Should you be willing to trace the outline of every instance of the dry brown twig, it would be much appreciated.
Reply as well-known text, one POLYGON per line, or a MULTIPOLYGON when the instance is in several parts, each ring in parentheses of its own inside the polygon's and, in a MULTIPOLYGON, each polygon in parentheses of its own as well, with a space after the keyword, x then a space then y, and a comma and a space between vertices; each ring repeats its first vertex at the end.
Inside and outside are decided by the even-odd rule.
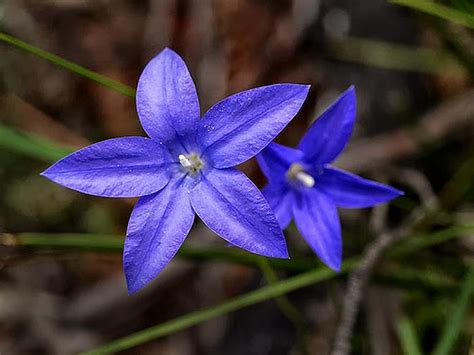
POLYGON ((350 353, 351 347, 351 337, 361 301, 364 291, 376 266, 383 254, 389 247, 402 239, 411 235, 418 225, 424 219, 438 208, 438 201, 427 178, 418 171, 410 169, 397 169, 395 176, 411 188, 419 195, 422 205, 413 211, 401 225, 401 226, 390 231, 384 229, 383 224, 379 222, 383 215, 375 216, 373 225, 380 231, 379 235, 366 249, 359 265, 350 275, 343 304, 343 308, 342 315, 336 333, 332 355, 346 355, 350 353))

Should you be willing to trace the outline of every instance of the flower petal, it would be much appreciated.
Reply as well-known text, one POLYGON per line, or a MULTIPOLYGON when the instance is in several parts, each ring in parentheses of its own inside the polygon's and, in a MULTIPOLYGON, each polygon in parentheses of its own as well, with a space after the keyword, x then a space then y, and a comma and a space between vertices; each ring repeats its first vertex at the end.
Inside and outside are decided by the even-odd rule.
POLYGON ((143 137, 123 137, 106 140, 86 147, 71 154, 60 160, 41 174, 57 183, 74 190, 97 196, 112 197, 134 197, 146 195, 158 191, 166 185, 170 178, 169 174, 170 158, 167 149, 162 145, 150 139, 143 137))
POLYGON ((183 59, 176 53, 170 49, 166 48, 155 57, 147 64, 140 77, 138 84, 136 97, 137 109, 141 123, 148 135, 166 144, 172 143, 181 136, 185 137, 194 133, 200 116, 199 101, 194 83, 183 59))
POLYGON ((271 183, 267 185, 262 189, 263 196, 264 195, 273 211, 278 221, 281 228, 285 229, 291 221, 292 215, 293 195, 290 189, 284 184, 275 184, 271 183))
POLYGON ((323 164, 332 162, 342 151, 351 136, 355 120, 356 112, 356 97, 354 87, 352 86, 347 90, 315 121, 301 140, 299 147, 306 155, 307 160, 315 164, 323 164))
POLYGON ((125 241, 123 261, 129 294, 131 294, 141 289, 158 275, 166 266, 175 255, 184 241, 192 226, 195 214, 190 204, 188 192, 180 186, 176 180, 172 180, 166 187, 157 193, 140 198, 131 215, 127 230, 127 236, 125 241))
POLYGON ((296 196, 296 202, 293 206, 293 212, 296 225, 302 235, 306 241, 323 262, 332 269, 338 271, 340 270, 342 255, 342 242, 340 224, 337 209, 330 199, 313 188, 306 190, 296 196))
POLYGON ((198 126, 198 141, 204 154, 213 166, 219 168, 225 168, 234 166, 243 162, 255 155, 274 139, 297 113, 302 105, 309 90, 309 86, 293 84, 277 84, 245 91, 231 96, 214 105, 204 116, 198 126))
POLYGON ((328 195, 337 206, 348 208, 361 208, 368 207, 391 200, 403 194, 403 192, 390 186, 373 181, 365 179, 359 176, 334 168, 326 167, 322 175, 318 178, 316 188, 328 195))
POLYGON ((257 155, 257 161, 263 173, 269 181, 272 180, 279 181, 284 180, 287 172, 291 164, 303 160, 303 153, 299 150, 272 142, 257 155))
POLYGON ((288 254, 285 239, 272 210, 263 196, 253 183, 242 173, 233 168, 228 169, 212 169, 191 192, 191 201, 193 208, 206 225, 217 234, 230 243, 253 253, 272 257, 287 258, 288 254))

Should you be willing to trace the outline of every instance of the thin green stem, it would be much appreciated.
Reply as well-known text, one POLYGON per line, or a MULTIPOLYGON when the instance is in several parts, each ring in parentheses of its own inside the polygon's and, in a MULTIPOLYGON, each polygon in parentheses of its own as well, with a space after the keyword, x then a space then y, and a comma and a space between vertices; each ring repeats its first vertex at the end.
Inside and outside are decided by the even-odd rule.
MULTIPOLYGON (((230 300, 215 306, 187 314, 164 323, 146 329, 112 342, 104 346, 85 353, 89 355, 96 354, 108 354, 128 349, 135 346, 152 340, 190 327, 210 319, 268 300, 310 285, 319 282, 335 277, 337 273, 325 267, 322 267, 278 282, 272 285, 269 285, 230 300)), ((357 263, 357 260, 349 259, 344 262, 341 269, 341 273, 345 273, 354 268, 357 263)))
POLYGON ((396 324, 396 328, 400 342, 403 352, 403 354, 408 355, 422 355, 422 353, 415 327, 412 321, 405 317, 403 317, 398 320, 396 324))
POLYGON ((471 267, 465 278, 463 283, 460 289, 459 296, 444 326, 439 342, 433 351, 433 355, 445 355, 452 354, 453 347, 455 344, 462 330, 463 324, 467 314, 469 306, 473 302, 474 288, 474 267, 471 267))
POLYGON ((474 223, 465 223, 467 224, 456 225, 439 231, 417 235, 414 236, 404 241, 392 249, 389 253, 390 256, 398 257, 409 254, 415 251, 428 248, 465 235, 474 229, 474 223))
POLYGON ((403 288, 409 290, 426 291, 431 292, 436 291, 451 292, 456 289, 458 283, 458 279, 447 273, 442 267, 434 268, 431 263, 433 258, 430 258, 430 263, 427 267, 422 264, 416 263, 415 265, 407 264, 405 259, 391 261, 387 260, 380 266, 375 275, 375 280, 379 283, 388 285, 392 287, 403 288))
MULTIPOLYGON (((111 235, 69 233, 54 234, 48 233, 30 233, 8 234, 0 234, 0 245, 3 240, 11 240, 10 244, 14 244, 18 249, 35 250, 47 249, 122 252, 123 247, 123 236, 111 235)), ((393 257, 399 257, 458 238, 474 230, 474 223, 465 223, 434 232, 415 235, 404 241, 387 253, 393 257)), ((235 249, 223 248, 195 248, 184 245, 180 255, 198 260, 226 260, 254 266, 260 266, 260 260, 258 256, 235 249)), ((322 265, 321 263, 312 259, 301 259, 293 258, 289 260, 273 258, 269 260, 271 267, 297 271, 306 271, 322 265)))
POLYGON ((29 156, 48 162, 54 162, 59 159, 72 152, 74 149, 63 146, 57 145, 49 141, 15 129, 11 128, 0 123, 0 146, 23 155, 29 156))
POLYGON ((474 17, 470 14, 432 1, 424 0, 389 0, 391 3, 409 7, 416 10, 459 24, 467 27, 474 28, 474 17))
MULTIPOLYGON (((73 234, 22 233, 18 234, 0 234, 0 245, 13 245, 20 250, 65 250, 88 251, 111 252, 120 253, 123 249, 123 237, 112 235, 84 234, 73 234)), ((185 245, 179 249, 178 256, 193 260, 207 260, 231 262, 250 266, 259 267, 261 262, 259 256, 238 249, 234 249, 214 247, 215 248, 192 247, 185 245)), ((297 272, 307 271, 321 266, 320 262, 314 259, 301 259, 293 258, 290 260, 271 258, 268 262, 272 267, 297 272)))
POLYGON ((100 74, 61 57, 39 48, 25 42, 11 35, 9 35, 3 32, 0 32, 0 41, 2 41, 46 60, 56 65, 94 81, 121 94, 130 97, 135 97, 135 90, 132 88, 122 83, 100 74))

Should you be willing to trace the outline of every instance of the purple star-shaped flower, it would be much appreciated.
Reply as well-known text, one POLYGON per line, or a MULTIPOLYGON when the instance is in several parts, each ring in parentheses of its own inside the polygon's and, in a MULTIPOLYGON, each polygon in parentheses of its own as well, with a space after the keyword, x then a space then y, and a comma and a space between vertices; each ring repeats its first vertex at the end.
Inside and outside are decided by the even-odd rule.
POLYGON ((129 293, 134 293, 153 279, 172 259, 184 241, 197 214, 210 229, 230 243, 254 253, 271 257, 288 258, 288 252, 282 231, 268 203, 253 183, 234 167, 260 152, 287 124, 296 114, 307 96, 309 85, 279 84, 256 88, 233 95, 215 104, 201 119, 197 93, 191 76, 182 58, 170 49, 165 49, 148 63, 139 80, 136 98, 138 114, 142 125, 149 137, 123 137, 106 140, 80 150, 57 162, 42 174, 48 178, 71 189, 97 196, 114 197, 140 197, 130 217, 124 249, 124 267, 129 293))
POLYGON ((343 150, 351 135, 355 121, 356 107, 355 89, 351 87, 316 120, 302 139, 296 150, 273 142, 256 157, 258 162, 269 183, 264 187, 263 192, 283 229, 294 219, 297 227, 304 238, 321 260, 332 269, 339 271, 342 257, 342 239, 337 207, 352 208, 367 207, 393 199, 402 194, 402 192, 389 186, 362 178, 336 168, 330 165, 343 150))

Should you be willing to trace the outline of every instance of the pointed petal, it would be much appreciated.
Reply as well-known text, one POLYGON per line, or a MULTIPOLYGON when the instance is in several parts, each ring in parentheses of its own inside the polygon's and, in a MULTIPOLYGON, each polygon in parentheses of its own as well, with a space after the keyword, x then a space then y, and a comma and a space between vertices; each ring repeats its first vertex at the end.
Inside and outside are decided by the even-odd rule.
POLYGON ((351 87, 347 90, 315 121, 301 140, 299 147, 306 155, 307 161, 317 164, 323 164, 332 162, 342 151, 347 143, 352 133, 356 114, 356 97, 354 87, 351 87))
POLYGON ((288 254, 285 239, 276 219, 270 207, 264 197, 256 187, 242 172, 232 169, 212 169, 191 192, 191 201, 193 208, 206 225, 217 234, 230 243, 253 253, 272 257, 287 258, 288 254))
POLYGON ((204 154, 213 166, 219 168, 225 168, 234 166, 243 162, 255 155, 276 137, 297 113, 302 105, 308 93, 309 86, 293 84, 277 84, 245 91, 231 96, 214 105, 205 115, 198 125, 198 141, 204 154))
POLYGON ((257 155, 257 161, 263 173, 269 181, 273 180, 277 181, 284 180, 287 172, 291 164, 303 160, 303 153, 299 150, 272 142, 263 150, 257 155))
POLYGON ((128 225, 125 243, 123 260, 128 289, 131 294, 141 289, 158 275, 166 266, 175 255, 184 241, 192 226, 195 214, 190 204, 188 192, 173 180, 163 189, 157 193, 140 198, 133 211, 128 225))
POLYGON ((281 228, 285 229, 291 221, 292 215, 293 194, 292 194, 290 189, 285 186, 285 184, 274 184, 270 183, 263 188, 262 192, 264 196, 267 200, 275 215, 278 221, 281 228))
POLYGON ((342 170, 326 167, 322 175, 318 178, 316 188, 328 195, 337 206, 348 208, 361 208, 368 207, 391 200, 404 194, 403 192, 392 187, 384 184, 369 180, 342 170))
POLYGON ((328 197, 312 188, 306 190, 297 196, 293 209, 296 226, 306 241, 323 262, 332 269, 338 271, 340 270, 342 255, 342 242, 340 225, 338 213, 336 207, 328 197))
POLYGON ((146 195, 158 191, 166 185, 170 179, 168 167, 171 163, 168 151, 164 146, 150 139, 142 137, 123 137, 106 140, 86 147, 71 154, 60 160, 41 174, 57 183, 74 190, 97 196, 112 197, 134 197, 146 195))
POLYGON ((199 101, 194 83, 183 59, 176 53, 170 49, 166 48, 155 57, 147 64, 140 77, 137 88, 136 101, 138 114, 142 125, 149 136, 166 144, 172 143, 181 136, 187 136, 194 133, 200 116, 199 101))

